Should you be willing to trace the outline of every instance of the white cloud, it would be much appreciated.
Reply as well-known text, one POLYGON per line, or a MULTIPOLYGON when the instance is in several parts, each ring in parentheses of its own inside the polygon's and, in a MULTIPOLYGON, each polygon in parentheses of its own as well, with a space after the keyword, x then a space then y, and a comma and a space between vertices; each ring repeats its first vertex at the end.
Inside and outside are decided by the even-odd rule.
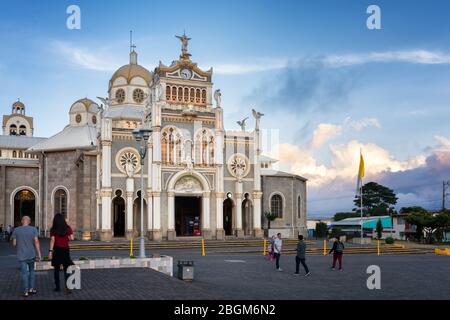
POLYGON ((349 117, 345 119, 344 124, 345 127, 349 127, 359 132, 360 131, 365 128, 370 127, 381 128, 381 124, 379 123, 378 119, 374 118, 365 118, 358 120, 353 120, 349 117))
POLYGON ((433 137, 438 143, 437 151, 450 151, 450 139, 447 138, 442 136, 437 135, 433 137))
MULTIPOLYGON (((333 68, 339 68, 365 64, 372 63, 391 63, 396 62, 431 65, 450 64, 450 54, 437 51, 419 50, 412 50, 408 51, 397 51, 375 52, 352 54, 338 54, 326 55, 320 58, 312 59, 316 62, 321 63, 326 67, 333 68)), ((294 58, 292 59, 267 59, 254 63, 247 64, 243 63, 219 64, 215 66, 215 72, 219 74, 232 75, 237 75, 283 69, 290 65, 299 66, 310 63, 310 59, 304 58, 294 58)))
POLYGON ((333 55, 327 56, 324 60, 325 63, 331 67, 342 67, 369 63, 382 62, 400 62, 420 64, 450 64, 450 54, 440 52, 436 52, 424 50, 412 50, 410 51, 396 51, 378 52, 355 54, 333 55))
POLYGON ((313 133, 313 137, 311 141, 311 146, 314 150, 319 148, 326 142, 333 137, 340 134, 342 130, 342 127, 337 125, 332 124, 322 123, 315 129, 313 133))
POLYGON ((78 47, 66 42, 54 41, 53 46, 59 55, 60 55, 73 65, 87 69, 95 71, 106 71, 111 72, 115 70, 119 65, 115 63, 113 59, 106 54, 103 50, 96 48, 95 50, 78 47))

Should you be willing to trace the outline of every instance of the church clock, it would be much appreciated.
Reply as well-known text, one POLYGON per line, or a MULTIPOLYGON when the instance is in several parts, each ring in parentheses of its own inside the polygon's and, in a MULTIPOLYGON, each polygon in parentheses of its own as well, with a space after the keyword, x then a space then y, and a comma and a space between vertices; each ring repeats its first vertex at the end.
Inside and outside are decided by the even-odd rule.
POLYGON ((190 79, 192 76, 192 72, 188 69, 182 69, 180 73, 182 78, 186 80, 190 79))

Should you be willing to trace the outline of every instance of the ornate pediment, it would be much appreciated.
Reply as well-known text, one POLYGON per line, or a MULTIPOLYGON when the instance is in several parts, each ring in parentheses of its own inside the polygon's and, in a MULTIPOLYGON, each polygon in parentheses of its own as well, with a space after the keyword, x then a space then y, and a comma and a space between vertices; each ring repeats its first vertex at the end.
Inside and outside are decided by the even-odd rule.
POLYGON ((211 82, 213 72, 212 68, 206 71, 200 69, 197 64, 189 60, 179 60, 173 62, 169 67, 160 62, 159 66, 155 69, 155 73, 160 77, 173 78, 185 80, 197 81, 206 82, 211 82))
POLYGON ((202 192, 203 190, 202 185, 199 180, 192 176, 184 176, 177 181, 175 185, 175 191, 192 193, 190 192, 202 192))

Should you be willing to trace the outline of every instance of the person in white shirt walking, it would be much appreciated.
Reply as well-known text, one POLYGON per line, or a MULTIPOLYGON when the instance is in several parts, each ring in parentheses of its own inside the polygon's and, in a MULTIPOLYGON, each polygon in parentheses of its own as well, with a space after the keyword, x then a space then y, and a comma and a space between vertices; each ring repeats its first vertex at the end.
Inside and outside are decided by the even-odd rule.
POLYGON ((283 245, 281 237, 281 233, 279 233, 278 232, 277 237, 274 241, 274 253, 276 264, 276 270, 278 271, 282 271, 282 269, 280 267, 280 258, 282 251, 282 247, 283 245))

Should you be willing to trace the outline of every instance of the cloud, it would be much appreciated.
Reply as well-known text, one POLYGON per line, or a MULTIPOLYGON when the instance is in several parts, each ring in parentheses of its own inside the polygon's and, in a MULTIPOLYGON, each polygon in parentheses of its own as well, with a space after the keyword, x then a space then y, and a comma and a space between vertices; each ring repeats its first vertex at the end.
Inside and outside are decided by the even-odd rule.
POLYGON ((348 96, 355 83, 357 83, 354 73, 346 70, 338 69, 330 69, 325 67, 320 57, 316 57, 305 61, 300 61, 288 63, 286 67, 272 74, 272 76, 263 80, 246 98, 244 103, 253 103, 259 105, 262 109, 269 110, 274 110, 274 107, 283 112, 302 113, 313 111, 319 111, 331 110, 339 107, 339 103, 347 101, 348 96))
POLYGON ((404 160, 397 159, 386 149, 373 143, 362 143, 356 140, 352 140, 341 144, 331 144, 327 146, 330 157, 329 163, 322 163, 315 157, 315 150, 291 144, 281 144, 278 149, 278 157, 282 166, 289 167, 291 172, 304 176, 308 179, 309 201, 308 205, 311 214, 331 215, 338 211, 349 210, 353 208, 353 200, 356 188, 356 178, 359 161, 359 149, 363 149, 366 172, 365 181, 375 181, 391 188, 397 193, 399 200, 397 207, 417 205, 432 209, 440 208, 442 181, 450 177, 450 139, 437 135, 435 137, 436 144, 423 152, 404 160))
POLYGON ((326 57, 324 62, 331 67, 344 67, 372 63, 385 63, 398 62, 418 64, 427 64, 431 65, 446 64, 450 64, 450 54, 440 52, 436 52, 424 50, 412 50, 410 51, 396 51, 378 52, 355 54, 331 55, 326 57))
POLYGON ((325 123, 321 124, 315 129, 313 133, 313 137, 311 142, 311 146, 314 150, 319 148, 326 142, 333 137, 340 134, 342 130, 342 127, 337 125, 325 123))
MULTIPOLYGON (((428 65, 433 65, 450 64, 450 54, 438 51, 433 51, 421 49, 415 50, 406 50, 378 52, 355 53, 341 54, 334 54, 324 55, 317 60, 326 68, 341 68, 366 64, 373 63, 396 63, 394 62, 428 65)), ((243 63, 217 64, 214 69, 216 73, 227 75, 238 75, 278 70, 290 68, 290 64, 296 67, 309 64, 311 58, 299 57, 287 59, 286 58, 274 59, 259 59, 259 61, 247 64, 243 63)))
POLYGON ((58 55, 62 56, 65 60, 74 65, 86 69, 96 71, 107 72, 111 72, 115 70, 118 66, 118 64, 114 62, 114 59, 107 55, 107 54, 104 50, 96 48, 95 52, 91 49, 82 48, 66 42, 56 41, 53 43, 53 47, 58 55))
POLYGON ((379 129, 381 128, 381 124, 379 123, 378 119, 374 118, 365 118, 358 120, 353 120, 349 117, 345 119, 344 124, 345 127, 349 127, 359 132, 360 131, 365 128, 370 127, 374 127, 379 129))

